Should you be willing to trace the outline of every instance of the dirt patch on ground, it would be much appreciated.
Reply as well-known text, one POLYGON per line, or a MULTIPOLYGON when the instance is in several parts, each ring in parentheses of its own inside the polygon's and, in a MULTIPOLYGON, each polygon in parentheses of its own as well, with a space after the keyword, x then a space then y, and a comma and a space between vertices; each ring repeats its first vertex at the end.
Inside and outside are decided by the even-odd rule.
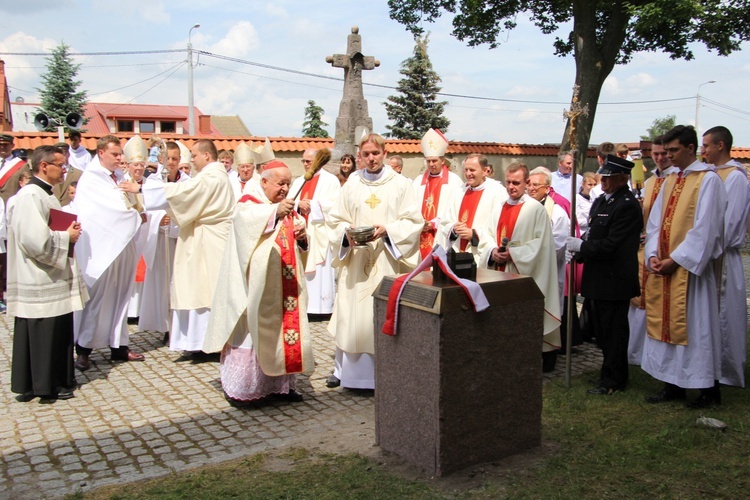
MULTIPOLYGON (((536 466, 545 458, 556 453, 559 446, 555 443, 545 442, 540 447, 496 461, 471 466, 441 478, 429 476, 425 472, 409 463, 396 454, 384 451, 375 444, 374 422, 363 422, 361 424, 348 426, 333 432, 314 433, 299 437, 290 447, 307 449, 311 454, 348 454, 355 453, 367 457, 388 471, 401 477, 426 483, 447 492, 451 491, 462 492, 477 489, 489 484, 501 489, 508 479, 525 474, 536 466)), ((283 457, 285 448, 270 452, 275 456, 266 463, 275 470, 291 470, 295 461, 283 457)))

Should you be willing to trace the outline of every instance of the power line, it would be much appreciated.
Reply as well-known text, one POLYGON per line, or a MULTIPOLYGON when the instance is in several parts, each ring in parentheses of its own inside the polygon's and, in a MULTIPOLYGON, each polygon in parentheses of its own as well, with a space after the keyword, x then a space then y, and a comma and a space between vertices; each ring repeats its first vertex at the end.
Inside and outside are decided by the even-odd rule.
MULTIPOLYGON (((164 49, 162 50, 136 51, 101 52, 90 52, 84 53, 78 52, 68 54, 72 57, 81 56, 94 56, 125 55, 132 55, 153 54, 168 53, 185 52, 187 49, 164 49)), ((34 56, 43 56, 48 57, 53 54, 50 52, 0 52, 0 55, 34 56)))
POLYGON ((186 64, 186 61, 180 61, 180 62, 164 71, 161 72, 144 80, 137 82, 121 87, 101 92, 93 93, 89 94, 89 96, 93 96, 105 94, 111 92, 113 92, 131 87, 141 84, 158 77, 167 72, 172 71, 169 76, 182 66, 186 64))
MULTIPOLYGON (((201 50, 193 50, 198 54, 240 64, 255 66, 267 69, 316 78, 342 82, 345 79, 336 77, 275 66, 223 55, 201 50)), ((441 92, 435 95, 464 99, 523 104, 548 105, 570 105, 568 101, 539 101, 478 96, 441 92)), ((70 56, 103 56, 136 55, 184 52, 184 49, 165 49, 161 50, 131 51, 73 53, 70 56)), ((619 106, 641 104, 651 104, 692 100, 696 98, 694 96, 676 98, 632 101, 608 102, 598 102, 598 106, 612 105, 619 106)), ((51 53, 0 52, 0 55, 43 56, 49 56, 51 53)), ((399 90, 394 86, 363 82, 364 86, 394 90, 399 90)), ((743 114, 750 114, 750 113, 718 103, 713 103, 718 106, 723 106, 743 114)))

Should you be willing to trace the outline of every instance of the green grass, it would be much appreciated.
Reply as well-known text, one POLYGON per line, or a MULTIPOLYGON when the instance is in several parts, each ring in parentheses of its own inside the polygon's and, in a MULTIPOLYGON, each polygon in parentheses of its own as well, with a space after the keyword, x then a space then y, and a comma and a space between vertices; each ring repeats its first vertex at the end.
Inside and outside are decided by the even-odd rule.
MULTIPOLYGON (((550 452, 538 459, 522 461, 523 465, 501 473, 491 464, 482 467, 483 481, 455 481, 463 472, 443 480, 433 480, 380 464, 360 456, 320 454, 298 449, 265 453, 235 462, 200 469, 130 486, 127 495, 113 493, 122 489, 107 488, 76 496, 80 498, 262 498, 266 499, 303 498, 583 498, 746 498, 750 495, 750 394, 747 390, 728 388, 722 389, 723 405, 717 409, 704 411, 687 410, 682 402, 648 406, 643 396, 660 391, 661 385, 636 368, 631 371, 631 384, 627 390, 611 396, 591 396, 586 394, 588 375, 575 378, 571 390, 566 390, 562 381, 548 384, 544 387, 543 440, 550 452), (699 426, 695 420, 702 415, 717 418, 729 425, 726 431, 699 426)), ((697 396, 697 391, 690 391, 690 398, 697 396)))

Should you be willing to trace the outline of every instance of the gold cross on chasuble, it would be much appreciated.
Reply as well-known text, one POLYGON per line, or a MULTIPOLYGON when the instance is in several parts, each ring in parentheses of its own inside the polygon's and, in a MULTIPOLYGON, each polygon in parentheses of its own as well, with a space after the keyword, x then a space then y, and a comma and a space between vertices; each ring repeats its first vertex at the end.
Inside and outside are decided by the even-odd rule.
POLYGON ((364 202, 369 205, 371 209, 374 209, 381 201, 376 197, 374 193, 364 202))

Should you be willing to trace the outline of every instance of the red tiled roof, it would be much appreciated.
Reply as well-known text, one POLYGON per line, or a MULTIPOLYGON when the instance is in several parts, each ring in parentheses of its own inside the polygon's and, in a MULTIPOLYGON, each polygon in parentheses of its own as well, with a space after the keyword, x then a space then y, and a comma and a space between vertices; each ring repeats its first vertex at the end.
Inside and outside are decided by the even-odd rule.
MULTIPOLYGON (((557 156, 560 146, 552 144, 535 145, 527 144, 512 144, 485 142, 469 142, 451 141, 448 150, 448 154, 466 154, 479 153, 487 155, 520 156, 557 156)), ((333 138, 269 137, 273 150, 279 152, 300 153, 307 149, 332 148, 334 144, 333 138)), ((15 139, 14 148, 32 149, 43 144, 53 144, 57 142, 57 134, 49 132, 14 132, 15 139)), ((253 137, 210 137, 218 149, 235 150, 240 142, 253 142, 255 146, 265 143, 265 137, 251 136, 253 137)), ((387 150, 392 154, 421 154, 420 140, 386 140, 387 150)), ((160 137, 165 140, 179 140, 189 147, 202 136, 192 137, 182 134, 170 134, 160 133, 160 137)), ((107 133, 95 135, 87 131, 82 137, 82 144, 89 150, 95 150, 97 139, 107 133)), ((741 161, 750 160, 750 148, 737 147, 732 149, 732 156, 741 161)), ((133 134, 128 133, 115 134, 124 144, 133 134)), ((595 157, 595 148, 589 148, 588 157, 595 157)), ((143 139, 148 141, 152 134, 142 134, 143 139)))

